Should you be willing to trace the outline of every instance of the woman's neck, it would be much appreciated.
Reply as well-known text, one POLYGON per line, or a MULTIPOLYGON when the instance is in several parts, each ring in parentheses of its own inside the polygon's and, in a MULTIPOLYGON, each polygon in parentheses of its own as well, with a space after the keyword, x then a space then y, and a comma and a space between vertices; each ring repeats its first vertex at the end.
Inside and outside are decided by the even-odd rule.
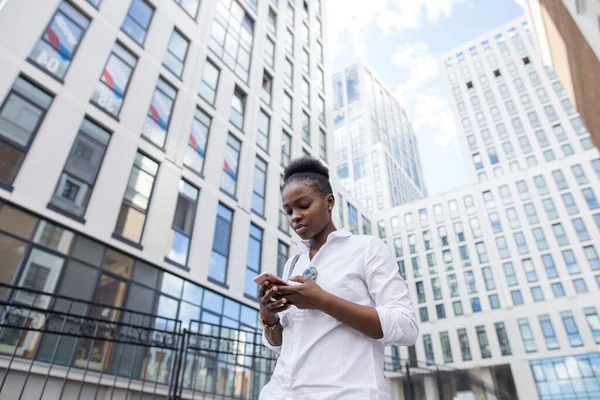
POLYGON ((331 220, 322 231, 308 241, 309 246, 311 255, 317 253, 320 249, 326 242, 329 235, 337 229, 331 220))

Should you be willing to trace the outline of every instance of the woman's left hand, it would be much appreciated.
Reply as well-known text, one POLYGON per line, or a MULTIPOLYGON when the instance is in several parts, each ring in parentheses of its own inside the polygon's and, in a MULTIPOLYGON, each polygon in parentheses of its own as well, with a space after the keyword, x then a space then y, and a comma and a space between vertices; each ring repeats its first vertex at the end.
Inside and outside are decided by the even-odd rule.
POLYGON ((278 286, 277 297, 280 298, 285 298, 287 303, 295 306, 299 309, 311 309, 318 310, 322 309, 323 304, 327 297, 328 293, 320 287, 320 286, 310 279, 299 276, 295 276, 289 280, 300 283, 299 285, 282 286, 278 286))

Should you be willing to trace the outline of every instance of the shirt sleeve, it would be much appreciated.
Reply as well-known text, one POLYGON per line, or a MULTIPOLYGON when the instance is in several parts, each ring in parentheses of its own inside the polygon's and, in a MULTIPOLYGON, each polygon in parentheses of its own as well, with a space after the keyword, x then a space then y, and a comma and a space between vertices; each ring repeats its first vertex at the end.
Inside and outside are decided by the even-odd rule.
POLYGON ((375 304, 375 308, 379 316, 382 329, 383 337, 379 340, 387 346, 392 345, 413 346, 419 334, 415 312, 409 293, 407 285, 399 273, 397 264, 385 243, 374 236, 367 245, 365 253, 365 267, 364 274, 367 287, 371 297, 375 304))

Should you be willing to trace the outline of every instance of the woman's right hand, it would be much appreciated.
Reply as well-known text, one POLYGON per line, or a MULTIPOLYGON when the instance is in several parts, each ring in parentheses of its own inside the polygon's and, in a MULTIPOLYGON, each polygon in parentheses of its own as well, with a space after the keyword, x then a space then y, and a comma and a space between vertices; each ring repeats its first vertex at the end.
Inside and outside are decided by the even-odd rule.
POLYGON ((278 313, 287 310, 290 306, 290 304, 286 302, 286 298, 276 299, 273 296, 277 294, 277 286, 272 285, 268 282, 266 282, 260 286, 259 291, 260 313, 261 317, 266 324, 273 325, 277 323, 278 317, 278 313))

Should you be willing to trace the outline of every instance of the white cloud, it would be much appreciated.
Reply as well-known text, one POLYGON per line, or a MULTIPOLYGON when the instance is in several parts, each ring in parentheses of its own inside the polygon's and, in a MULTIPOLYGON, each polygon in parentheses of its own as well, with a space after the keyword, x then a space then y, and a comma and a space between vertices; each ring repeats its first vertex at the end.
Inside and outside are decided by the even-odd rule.
POLYGON ((390 62, 399 68, 405 70, 407 77, 404 83, 398 87, 395 94, 404 106, 411 117, 411 121, 416 134, 420 136, 425 134, 433 135, 433 140, 438 146, 447 147, 456 143, 457 130, 452 112, 442 90, 439 74, 438 61, 429 51, 427 43, 423 42, 417 42, 401 48, 392 55, 390 62))
POLYGON ((354 47, 355 55, 360 56, 364 53, 365 47, 366 27, 374 20, 383 33, 399 32, 406 29, 419 29, 425 21, 436 24, 441 18, 450 18, 453 5, 467 0, 349 0, 329 0, 325 2, 327 7, 329 44, 330 54, 332 58, 345 49, 343 43, 347 37, 351 40, 350 46, 354 47))

